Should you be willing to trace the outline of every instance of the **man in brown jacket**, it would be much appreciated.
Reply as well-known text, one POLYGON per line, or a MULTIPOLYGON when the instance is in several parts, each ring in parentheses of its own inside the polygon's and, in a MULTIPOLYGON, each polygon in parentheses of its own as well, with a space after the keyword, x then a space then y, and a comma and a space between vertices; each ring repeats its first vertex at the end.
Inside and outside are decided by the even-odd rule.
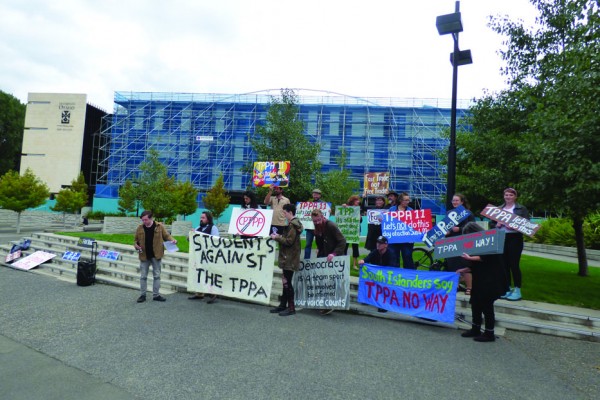
MULTIPOLYGON (((346 244, 346 240, 336 224, 326 219, 325 217, 319 209, 314 209, 311 213, 311 218, 314 224, 315 228, 314 232, 318 250, 317 254, 317 258, 327 257, 327 261, 331 261, 336 256, 340 256, 345 254, 346 244)), ((320 311, 321 315, 326 315, 332 313, 333 309, 325 309, 320 311)))
POLYGON ((162 223, 156 223, 152 218, 153 215, 151 211, 147 210, 141 213, 141 223, 136 230, 134 246, 139 253, 140 265, 140 297, 136 300, 139 303, 146 301, 147 277, 150 265, 152 265, 153 275, 153 300, 163 302, 167 300, 159 294, 160 286, 161 260, 164 254, 164 241, 170 241, 175 244, 177 242, 167 231, 162 223))

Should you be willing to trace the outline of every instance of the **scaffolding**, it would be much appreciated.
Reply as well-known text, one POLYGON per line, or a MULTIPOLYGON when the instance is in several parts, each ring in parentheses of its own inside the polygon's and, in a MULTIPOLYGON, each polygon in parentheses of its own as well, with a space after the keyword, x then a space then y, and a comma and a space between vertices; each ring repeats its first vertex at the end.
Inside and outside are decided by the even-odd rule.
MULTIPOLYGON (((233 192, 245 191, 252 177, 241 170, 244 165, 255 160, 248 138, 259 124, 264 124, 271 99, 279 96, 279 90, 267 90, 259 92, 233 95, 213 94, 116 92, 114 113, 105 117, 97 151, 98 159, 96 197, 118 198, 118 189, 127 180, 136 176, 148 150, 152 148, 158 151, 160 161, 167 166, 168 173, 181 181, 189 181, 202 192, 211 188, 219 175, 223 174, 226 189, 233 192)), ((362 183, 366 172, 390 172, 390 188, 398 191, 406 191, 422 206, 440 211, 445 193, 445 168, 438 164, 436 152, 445 149, 448 142, 440 133, 449 126, 450 108, 435 99, 361 98, 333 93, 295 89, 298 95, 299 119, 304 122, 305 132, 310 141, 321 145, 320 159, 323 173, 337 168, 336 159, 345 150, 347 163, 353 178, 362 183)), ((466 112, 464 108, 459 111, 459 117, 466 112)))

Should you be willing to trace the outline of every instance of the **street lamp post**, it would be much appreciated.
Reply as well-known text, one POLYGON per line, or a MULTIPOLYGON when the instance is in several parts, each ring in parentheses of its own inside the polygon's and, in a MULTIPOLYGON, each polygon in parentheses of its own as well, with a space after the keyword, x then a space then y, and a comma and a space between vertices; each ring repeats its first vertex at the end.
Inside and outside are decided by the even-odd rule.
POLYGON ((456 125, 457 103, 457 86, 458 66, 472 63, 471 50, 460 51, 459 46, 459 32, 463 32, 460 10, 460 2, 456 0, 455 13, 438 16, 436 19, 436 26, 440 35, 452 34, 454 43, 454 47, 453 51, 450 55, 450 60, 453 67, 452 90, 451 110, 450 133, 450 140, 448 152, 447 181, 446 206, 448 210, 451 208, 451 201, 456 189, 456 125))

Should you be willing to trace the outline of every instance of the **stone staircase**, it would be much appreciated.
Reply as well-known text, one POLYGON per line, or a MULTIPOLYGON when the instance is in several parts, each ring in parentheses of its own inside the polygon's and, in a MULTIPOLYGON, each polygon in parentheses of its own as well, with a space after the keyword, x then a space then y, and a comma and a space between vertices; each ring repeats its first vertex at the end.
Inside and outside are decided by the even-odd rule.
MULTIPOLYGON (((496 334, 503 335, 506 329, 513 330, 535 332, 545 334, 600 342, 600 311, 535 302, 523 300, 518 302, 500 300, 495 303, 497 325, 496 334)), ((82 254, 81 259, 90 259, 90 249, 77 246, 78 238, 46 233, 33 233, 31 247, 24 255, 28 255, 40 249, 58 255, 50 261, 35 268, 30 272, 61 278, 75 283, 76 279, 77 263, 60 259, 64 251, 76 251, 82 254)), ((119 252, 119 257, 117 261, 97 259, 96 282, 139 290, 139 265, 138 256, 132 246, 98 241, 98 251, 104 249, 119 252)), ((350 311, 375 317, 399 320, 452 328, 468 329, 469 325, 460 319, 470 320, 470 309, 467 296, 460 292, 457 296, 456 308, 457 320, 456 324, 447 324, 428 321, 396 313, 379 313, 374 307, 357 302, 358 278, 351 277, 350 311)), ((162 263, 161 286, 161 293, 187 292, 188 255, 184 253, 166 253, 162 263)), ((280 270, 276 268, 274 274, 271 301, 272 306, 277 304, 279 295, 282 291, 280 270)), ((11 247, 11 244, 0 245, 0 258, 2 264, 11 247)), ((151 272, 148 277, 148 288, 152 286, 151 272)))

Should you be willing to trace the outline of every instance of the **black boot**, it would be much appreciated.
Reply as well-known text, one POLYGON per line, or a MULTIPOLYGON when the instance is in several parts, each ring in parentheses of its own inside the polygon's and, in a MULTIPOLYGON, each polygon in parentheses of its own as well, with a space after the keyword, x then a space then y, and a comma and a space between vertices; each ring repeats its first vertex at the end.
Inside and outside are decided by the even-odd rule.
POLYGON ((286 316, 293 315, 296 313, 295 310, 295 305, 293 300, 289 301, 288 302, 288 308, 283 311, 282 310, 279 314, 279 316, 286 316))
POLYGON ((484 333, 481 335, 474 337, 473 341, 482 342, 491 342, 495 341, 495 335, 493 330, 491 330, 485 329, 484 333))
POLYGON ((461 334, 462 337, 469 338, 474 337, 472 338, 479 337, 481 334, 481 326, 479 325, 472 325, 472 327, 470 330, 466 331, 461 334))
POLYGON ((287 309, 285 305, 279 305, 279 306, 270 310, 270 313, 279 313, 287 309))

